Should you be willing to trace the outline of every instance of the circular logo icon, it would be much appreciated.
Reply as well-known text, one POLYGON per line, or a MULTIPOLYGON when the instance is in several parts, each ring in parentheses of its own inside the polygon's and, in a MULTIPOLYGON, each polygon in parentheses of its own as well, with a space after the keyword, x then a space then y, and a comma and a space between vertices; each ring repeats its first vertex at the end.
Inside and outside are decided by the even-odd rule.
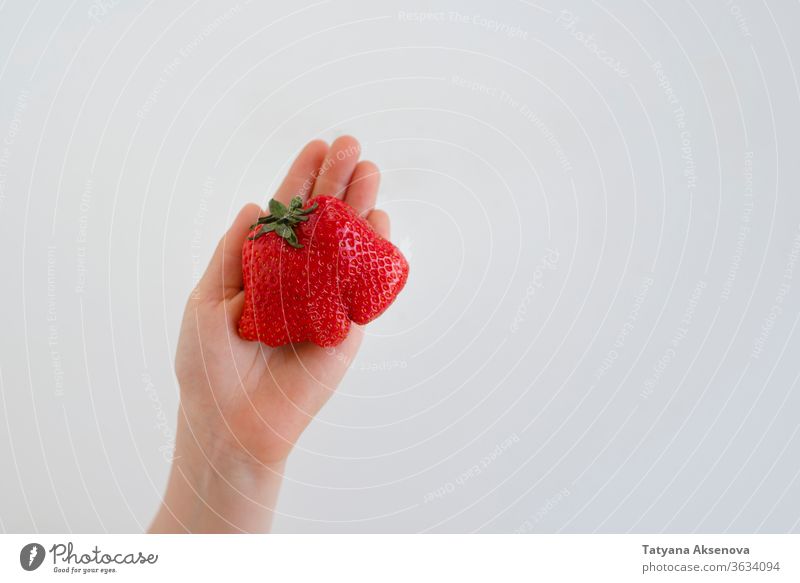
POLYGON ((20 553, 20 563, 23 569, 27 571, 32 571, 40 567, 44 560, 46 552, 43 546, 37 543, 29 543, 23 547, 20 553))

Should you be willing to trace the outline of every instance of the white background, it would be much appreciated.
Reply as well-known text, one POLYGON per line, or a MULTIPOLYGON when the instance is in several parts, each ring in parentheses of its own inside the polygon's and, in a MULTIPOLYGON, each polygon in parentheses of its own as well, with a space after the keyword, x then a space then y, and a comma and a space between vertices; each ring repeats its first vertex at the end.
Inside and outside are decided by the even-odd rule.
POLYGON ((280 532, 564 532, 797 531, 800 527, 800 448, 797 413, 800 202, 797 3, 509 2, 114 2, 15 2, 0 3, 0 499, 0 531, 138 532, 147 527, 165 484, 177 402, 172 363, 182 306, 217 240, 243 203, 266 200, 305 141, 352 133, 383 171, 380 205, 392 214, 393 236, 412 264, 408 286, 392 309, 369 329, 370 336, 339 392, 303 437, 289 464, 274 529, 280 532))

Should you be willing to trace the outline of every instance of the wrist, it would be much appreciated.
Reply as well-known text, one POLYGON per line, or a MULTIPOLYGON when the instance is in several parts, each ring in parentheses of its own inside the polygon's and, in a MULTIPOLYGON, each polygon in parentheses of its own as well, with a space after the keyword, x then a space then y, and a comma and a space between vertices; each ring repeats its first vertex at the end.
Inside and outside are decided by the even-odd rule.
POLYGON ((269 532, 285 465, 285 460, 262 464, 220 448, 213 438, 208 439, 189 429, 182 414, 179 419, 175 452, 166 492, 160 509, 151 527, 150 532, 269 532))

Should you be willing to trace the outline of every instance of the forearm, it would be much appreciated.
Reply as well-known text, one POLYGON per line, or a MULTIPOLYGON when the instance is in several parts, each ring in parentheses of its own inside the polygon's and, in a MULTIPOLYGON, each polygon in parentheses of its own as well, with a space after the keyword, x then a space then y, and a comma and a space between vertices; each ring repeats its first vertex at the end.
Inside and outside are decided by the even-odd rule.
POLYGON ((284 464, 280 463, 266 467, 255 464, 244 464, 239 460, 217 455, 209 448, 203 447, 181 419, 177 434, 175 454, 163 502, 148 532, 155 533, 226 533, 233 532, 260 533, 269 531, 282 479, 284 464))

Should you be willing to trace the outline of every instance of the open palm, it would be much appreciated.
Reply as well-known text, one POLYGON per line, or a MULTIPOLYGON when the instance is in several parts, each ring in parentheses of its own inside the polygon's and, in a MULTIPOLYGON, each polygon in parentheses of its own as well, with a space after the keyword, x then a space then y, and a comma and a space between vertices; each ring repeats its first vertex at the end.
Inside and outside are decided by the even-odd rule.
MULTIPOLYGON (((259 343, 242 340, 238 335, 237 326, 244 302, 241 265, 242 245, 248 235, 250 225, 264 212, 258 205, 248 204, 240 211, 233 224, 220 242, 207 270, 189 301, 184 315, 176 359, 176 370, 181 390, 181 422, 207 459, 235 458, 248 464, 270 467, 285 460, 299 436, 336 388, 356 354, 364 331, 355 324, 345 342, 333 349, 325 349, 309 343, 298 343, 273 349, 259 343)), ((364 217, 381 236, 389 238, 389 220, 385 212, 374 210, 380 174, 373 163, 359 160, 360 146, 354 138, 345 135, 329 146, 320 140, 309 143, 297 157, 274 197, 284 203, 298 195, 305 197, 326 194, 342 198, 364 217)))

